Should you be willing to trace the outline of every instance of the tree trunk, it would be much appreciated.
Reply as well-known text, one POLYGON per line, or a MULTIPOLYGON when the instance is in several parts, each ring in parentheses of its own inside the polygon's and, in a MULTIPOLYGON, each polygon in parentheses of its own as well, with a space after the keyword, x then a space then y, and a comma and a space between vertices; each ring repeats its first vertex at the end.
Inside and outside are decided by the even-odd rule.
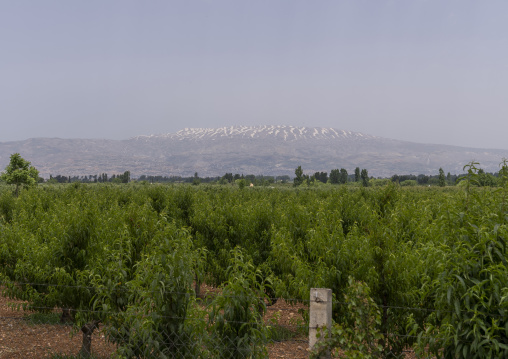
POLYGON ((201 283, 198 279, 197 273, 195 276, 195 290, 196 298, 200 298, 200 289, 201 283))
POLYGON ((83 333, 83 338, 81 350, 80 349, 79 356, 82 358, 89 358, 91 354, 92 335, 94 330, 96 329, 99 323, 99 321, 93 321, 91 322, 86 324, 80 329, 83 333))
POLYGON ((68 323, 72 323, 74 318, 70 309, 63 308, 62 310, 62 314, 60 320, 61 323, 64 324, 68 323))

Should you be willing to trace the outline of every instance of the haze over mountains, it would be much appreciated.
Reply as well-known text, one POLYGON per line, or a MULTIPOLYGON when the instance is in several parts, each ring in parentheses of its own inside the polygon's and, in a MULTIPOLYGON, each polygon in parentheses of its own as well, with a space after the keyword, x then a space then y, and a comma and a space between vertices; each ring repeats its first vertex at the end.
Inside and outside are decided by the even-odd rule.
POLYGON ((502 158, 508 158, 508 150, 483 149, 431 144, 423 144, 383 138, 360 133, 330 128, 281 126, 259 126, 253 127, 238 126, 219 128, 187 128, 174 133, 134 137, 127 140, 35 138, 22 141, 0 142, 0 169, 5 168, 12 153, 18 152, 38 169, 42 177, 48 178, 50 174, 55 175, 75 176, 122 173, 129 169, 133 178, 143 175, 182 176, 191 176, 197 171, 200 177, 221 176, 227 172, 244 174, 287 175, 293 176, 295 168, 301 165, 306 174, 338 168, 345 168, 351 173, 357 167, 368 169, 369 175, 377 177, 388 177, 394 174, 437 174, 439 167, 453 174, 463 173, 463 166, 471 160, 478 161, 486 172, 497 172, 502 158))

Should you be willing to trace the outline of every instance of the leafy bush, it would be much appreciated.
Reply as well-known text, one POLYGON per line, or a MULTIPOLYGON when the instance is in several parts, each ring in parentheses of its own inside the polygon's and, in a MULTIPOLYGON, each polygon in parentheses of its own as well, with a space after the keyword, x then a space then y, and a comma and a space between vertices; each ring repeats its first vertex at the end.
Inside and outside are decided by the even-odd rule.
POLYGON ((415 186, 417 185, 417 181, 415 180, 407 180, 400 182, 400 185, 403 186, 415 186))
POLYGON ((355 282, 350 276, 349 281, 349 285, 344 296, 344 303, 347 309, 347 315, 342 323, 335 323, 331 328, 327 328, 318 332, 318 337, 320 340, 316 343, 310 356, 311 359, 319 359, 326 353, 330 352, 334 357, 338 357, 340 353, 348 358, 359 358, 366 359, 377 358, 381 356, 383 349, 383 336, 378 329, 381 324, 381 312, 373 300, 369 295, 371 291, 365 283, 355 282))
MULTIPOLYGON (((440 273, 436 278, 428 278, 424 286, 423 297, 434 301, 435 310, 421 326, 413 322, 413 332, 418 334, 418 348, 421 354, 427 351, 438 357, 469 358, 495 358, 508 356, 508 287, 507 283, 508 273, 508 234, 507 219, 504 202, 508 188, 503 186, 501 197, 492 197, 490 190, 478 190, 472 187, 478 180, 477 164, 473 162, 466 166, 468 173, 464 180, 465 196, 463 201, 448 210, 448 215, 440 220, 447 236, 441 247, 442 256, 434 263, 440 273)), ((502 177, 507 171, 505 161, 502 170, 502 177)))
MULTIPOLYGON (((195 308, 191 304, 194 297, 192 285, 193 277, 193 263, 198 259, 192 248, 192 241, 187 231, 168 226, 157 237, 150 253, 145 253, 136 264, 133 278, 124 283, 118 278, 116 284, 105 278, 96 278, 98 294, 94 302, 94 308, 103 314, 101 319, 106 325, 105 330, 109 339, 118 345, 117 353, 122 357, 144 357, 156 355, 164 358, 176 353, 182 358, 193 357, 200 349, 199 325, 187 321, 190 309, 195 308)), ((120 273, 125 270, 119 267, 120 273)))
POLYGON ((228 270, 228 280, 223 289, 221 294, 216 297, 212 304, 209 320, 211 325, 213 345, 213 351, 222 358, 234 359, 251 358, 266 358, 268 353, 265 344, 269 332, 263 321, 263 316, 266 310, 264 290, 265 282, 259 270, 255 268, 251 261, 247 260, 239 248, 235 248, 232 253, 232 262, 228 270))

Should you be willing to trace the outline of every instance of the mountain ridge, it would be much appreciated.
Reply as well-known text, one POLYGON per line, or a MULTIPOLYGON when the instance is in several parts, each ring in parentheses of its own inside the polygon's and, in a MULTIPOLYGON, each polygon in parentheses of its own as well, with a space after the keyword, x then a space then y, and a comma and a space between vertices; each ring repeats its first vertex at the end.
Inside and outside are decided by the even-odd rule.
POLYGON ((284 139, 286 141, 290 140, 309 139, 332 139, 361 137, 374 138, 380 138, 375 136, 367 135, 357 132, 347 131, 324 127, 301 127, 277 125, 265 125, 263 126, 234 126, 214 128, 185 128, 174 133, 151 135, 141 135, 130 138, 138 140, 149 138, 164 138, 186 140, 195 140, 207 138, 229 138, 237 136, 244 138, 259 138, 271 135, 275 137, 284 139))
POLYGON ((266 125, 262 126, 238 126, 214 128, 185 128, 174 133, 135 136, 124 140, 86 139, 36 138, 20 141, 0 142, 0 169, 6 168, 10 154, 18 152, 38 169, 43 177, 47 178, 51 175, 81 176, 104 173, 113 174, 129 170, 134 178, 141 175, 192 176, 196 171, 201 176, 220 176, 227 172, 249 174, 278 175, 294 175, 294 169, 301 165, 305 173, 344 168, 351 172, 357 167, 366 168, 373 177, 388 177, 394 174, 436 174, 441 166, 447 172, 462 173, 464 165, 473 160, 480 162, 482 168, 488 172, 496 172, 503 157, 508 158, 508 150, 487 149, 418 143, 391 139, 333 128, 266 125))

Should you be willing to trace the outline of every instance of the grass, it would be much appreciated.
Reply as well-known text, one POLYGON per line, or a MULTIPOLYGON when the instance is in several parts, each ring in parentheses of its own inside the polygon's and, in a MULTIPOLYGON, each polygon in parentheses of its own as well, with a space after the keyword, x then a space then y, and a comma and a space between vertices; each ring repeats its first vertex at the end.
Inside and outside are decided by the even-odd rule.
POLYGON ((286 341, 294 338, 299 336, 300 335, 297 331, 291 330, 286 327, 278 325, 274 325, 270 327, 270 330, 268 339, 271 341, 286 341))
POLYGON ((60 320, 62 314, 58 313, 33 313, 26 316, 25 319, 29 324, 36 325, 44 324, 53 325, 58 325, 62 324, 60 320))

